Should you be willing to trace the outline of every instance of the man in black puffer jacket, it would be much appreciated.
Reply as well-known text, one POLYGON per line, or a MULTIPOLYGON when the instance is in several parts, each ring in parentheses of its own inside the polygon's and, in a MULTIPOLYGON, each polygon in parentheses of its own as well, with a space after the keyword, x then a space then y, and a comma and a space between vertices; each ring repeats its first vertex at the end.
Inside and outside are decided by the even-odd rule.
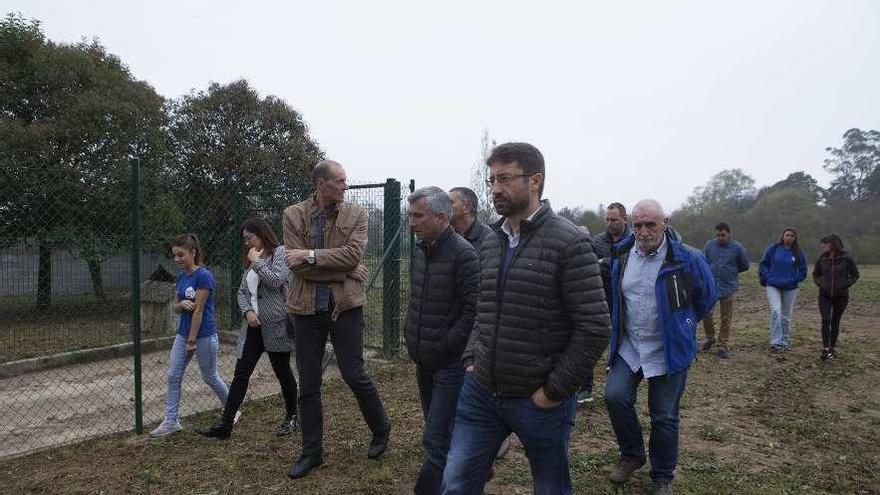
POLYGON ((535 493, 571 494, 568 454, 569 435, 574 416, 575 394, 587 368, 593 366, 609 341, 610 321, 599 268, 590 237, 568 220, 554 214, 547 201, 540 201, 545 175, 543 156, 535 147, 525 143, 506 143, 495 148, 487 161, 493 202, 502 219, 492 226, 493 233, 482 243, 480 292, 476 324, 462 361, 468 371, 461 390, 443 484, 443 494, 481 494, 497 448, 511 431, 521 439, 530 463, 535 493))
POLYGON ((464 375, 460 360, 473 326, 479 278, 479 263, 476 251, 469 242, 455 232, 450 223, 452 212, 452 201, 446 192, 436 187, 426 187, 415 191, 408 197, 410 226, 419 238, 412 262, 410 300, 405 327, 405 337, 409 355, 417 365, 417 379, 425 423, 423 438, 424 461, 414 488, 415 494, 438 494, 450 442, 451 428, 464 375))

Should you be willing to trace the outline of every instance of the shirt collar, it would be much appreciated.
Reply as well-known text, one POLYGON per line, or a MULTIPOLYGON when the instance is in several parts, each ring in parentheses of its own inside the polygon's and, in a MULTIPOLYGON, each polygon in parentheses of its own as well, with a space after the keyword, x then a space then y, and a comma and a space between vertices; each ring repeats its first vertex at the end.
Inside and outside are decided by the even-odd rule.
MULTIPOLYGON (((514 235, 512 230, 509 224, 509 219, 505 219, 501 227, 501 230, 510 237, 514 235)), ((525 220, 528 221, 532 221, 535 216, 541 211, 544 206, 544 202, 543 201, 539 203, 539 207, 525 220)), ((520 231, 518 230, 515 237, 519 236, 520 231)))

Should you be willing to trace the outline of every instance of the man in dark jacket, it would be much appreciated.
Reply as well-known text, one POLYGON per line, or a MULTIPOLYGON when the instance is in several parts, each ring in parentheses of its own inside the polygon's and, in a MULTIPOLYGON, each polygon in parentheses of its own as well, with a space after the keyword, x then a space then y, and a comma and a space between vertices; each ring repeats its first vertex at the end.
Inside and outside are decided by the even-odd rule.
MULTIPOLYGON (((746 249, 741 243, 732 239, 730 226, 724 222, 715 225, 715 238, 707 241, 703 251, 710 266, 716 285, 718 296, 718 304, 721 321, 718 342, 717 355, 722 358, 729 358, 728 343, 733 313, 733 296, 738 289, 738 278, 740 273, 748 270, 749 264, 746 249)), ((702 351, 709 351, 715 343, 715 327, 712 312, 708 312, 703 322, 706 339, 702 347, 702 351)))
MULTIPOLYGON (((629 234, 629 229, 627 225, 627 217, 626 208, 620 202, 614 202, 607 207, 605 216, 606 230, 593 237, 593 245, 600 267, 607 306, 611 308, 611 263, 614 245, 629 234)), ((594 379, 593 368, 589 368, 577 395, 577 406, 583 406, 594 400, 592 392, 594 379)))
POLYGON ((507 143, 494 148, 487 161, 493 204, 503 219, 492 225, 493 233, 483 243, 481 253, 480 294, 477 310, 477 321, 463 358, 467 371, 459 400, 442 490, 446 494, 481 494, 499 445, 512 431, 520 438, 531 466, 535 493, 571 494, 568 454, 569 435, 574 416, 575 393, 587 368, 593 366, 608 342, 609 320, 598 266, 590 238, 569 221, 553 213, 548 201, 540 201, 545 175, 543 156, 535 147, 525 143, 507 143))
POLYGON ((612 271, 612 330, 609 357, 609 370, 605 392, 605 401, 620 450, 620 458, 609 477, 614 483, 625 483, 646 461, 641 427, 635 409, 637 388, 643 379, 648 381, 648 407, 651 418, 650 453, 653 494, 672 495, 672 483, 678 455, 679 423, 679 404, 685 388, 687 371, 696 354, 696 325, 710 311, 716 300, 715 285, 709 267, 700 251, 683 244, 667 231, 668 221, 659 203, 653 200, 642 200, 633 209, 633 233, 615 247, 633 246, 631 250, 614 261, 612 271))
POLYGON ((448 451, 455 410, 464 376, 464 370, 460 360, 472 329, 475 315, 479 275, 479 262, 475 248, 451 228, 452 202, 448 194, 438 187, 427 187, 416 190, 408 197, 410 226, 419 238, 412 262, 410 299, 405 328, 405 338, 409 354, 417 366, 417 379, 425 424, 423 436, 424 461, 414 488, 416 494, 438 494, 448 451))
POLYGON ((490 232, 490 229, 479 220, 478 216, 479 210, 478 199, 474 191, 466 187, 456 187, 449 190, 449 195, 452 201, 452 212, 451 223, 456 232, 466 239, 476 248, 478 253, 483 241, 490 232))

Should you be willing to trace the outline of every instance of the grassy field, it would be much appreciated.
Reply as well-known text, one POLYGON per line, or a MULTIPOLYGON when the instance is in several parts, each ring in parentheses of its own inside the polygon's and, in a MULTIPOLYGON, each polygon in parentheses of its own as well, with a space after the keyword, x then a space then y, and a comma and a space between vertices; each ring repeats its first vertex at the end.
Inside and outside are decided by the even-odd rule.
MULTIPOLYGON (((880 494, 880 366, 880 344, 875 334, 880 318, 880 267, 862 267, 862 279, 852 290, 850 307, 844 317, 839 359, 820 362, 819 319, 812 282, 804 283, 794 314, 793 351, 780 356, 768 354, 768 311, 765 297, 756 282, 754 268, 746 273, 736 302, 731 360, 721 360, 711 354, 702 354, 692 368, 682 406, 681 454, 676 484, 677 493, 710 494, 880 494)), ((365 454, 370 436, 345 385, 337 380, 325 385, 325 466, 306 478, 293 482, 284 473, 300 451, 300 437, 277 439, 271 436, 282 409, 279 397, 249 402, 230 442, 207 441, 192 432, 190 426, 208 423, 214 414, 185 418, 185 431, 162 441, 125 433, 2 462, 0 469, 0 491, 8 493, 143 493, 225 494, 248 493, 355 494, 410 494, 421 461, 420 436, 422 423, 412 364, 398 363, 370 363, 394 425, 392 444, 384 459, 369 462, 365 454)), ((576 494, 600 494, 610 492, 605 478, 618 454, 601 396, 605 372, 597 369, 597 402, 576 415, 570 454, 576 494)), ((510 455, 497 466, 497 475, 485 491, 492 494, 531 493, 528 465, 520 445, 515 445, 510 455)), ((632 493, 644 493, 650 485, 646 470, 641 470, 632 484, 632 493)), ((647 424, 644 388, 639 398, 643 424, 647 424)))

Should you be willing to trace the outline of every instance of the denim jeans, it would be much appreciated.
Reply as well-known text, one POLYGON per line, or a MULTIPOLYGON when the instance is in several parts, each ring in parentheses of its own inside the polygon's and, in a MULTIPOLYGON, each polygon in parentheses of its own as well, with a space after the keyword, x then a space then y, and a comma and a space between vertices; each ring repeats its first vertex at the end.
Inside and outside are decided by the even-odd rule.
POLYGON ((791 320, 793 309, 798 291, 797 288, 789 290, 783 290, 767 285, 766 290, 770 311, 770 345, 775 347, 790 348, 790 334, 791 320))
POLYGON ((413 492, 418 495, 439 494, 442 477, 448 454, 456 408, 465 373, 461 364, 457 362, 438 370, 430 370, 417 366, 417 380, 425 424, 422 441, 424 459, 413 492))
MULTIPOLYGON (((679 440, 679 404, 686 386, 687 370, 671 375, 665 375, 648 378, 648 406, 651 419, 651 427, 649 443, 649 452, 651 463, 651 478, 658 481, 665 480, 672 480, 677 463, 679 440)), ((605 391, 605 400, 611 422, 616 435, 621 458, 645 459, 645 451, 642 430, 635 408, 637 388, 644 377, 641 369, 634 374, 621 356, 616 356, 608 374, 605 391)))
POLYGON ((466 373, 456 411, 451 444, 440 492, 447 495, 458 494, 470 495, 482 493, 496 454, 502 442, 511 432, 516 433, 523 445, 530 464, 534 490, 537 495, 572 494, 568 455, 569 436, 574 417, 575 405, 575 395, 569 396, 559 405, 553 408, 543 409, 534 404, 531 397, 507 397, 490 392, 477 383, 472 373, 466 373))
POLYGON ((186 337, 177 334, 171 349, 167 374, 168 384, 165 420, 171 422, 178 421, 179 406, 182 381, 187 366, 193 355, 196 355, 202 378, 212 389, 220 401, 221 405, 225 405, 228 395, 228 388, 220 376, 217 366, 217 358, 219 350, 219 339, 217 334, 197 339, 195 353, 187 353, 186 348, 186 337))
MULTIPOLYGON (((380 434, 391 426, 375 384, 365 371, 363 355, 363 307, 357 307, 340 313, 336 321, 331 320, 331 312, 325 311, 310 316, 290 315, 294 320, 297 365, 300 379, 299 413, 303 443, 302 452, 305 456, 323 457, 323 414, 321 392, 323 369, 322 365, 326 342, 330 337, 342 378, 354 394, 363 417, 373 435, 380 434)), ((351 421, 351 415, 345 419, 351 421)))

